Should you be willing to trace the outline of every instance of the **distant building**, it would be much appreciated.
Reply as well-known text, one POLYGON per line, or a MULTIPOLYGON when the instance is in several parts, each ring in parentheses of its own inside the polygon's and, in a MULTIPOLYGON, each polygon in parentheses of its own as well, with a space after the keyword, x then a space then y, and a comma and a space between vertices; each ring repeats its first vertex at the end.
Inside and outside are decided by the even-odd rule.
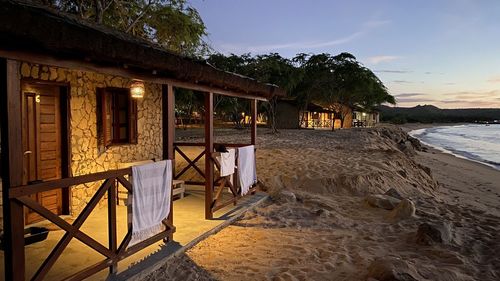
MULTIPOLYGON (((341 129, 341 123, 340 116, 336 116, 334 111, 313 103, 309 103, 306 110, 300 110, 296 100, 292 99, 282 99, 278 101, 276 111, 276 127, 279 129, 297 129, 301 128, 318 129, 331 129, 333 124, 335 129, 341 129)), ((343 128, 360 127, 371 127, 378 123, 379 123, 379 112, 364 112, 359 110, 354 112, 349 108, 343 106, 341 110, 346 110, 343 128)))
POLYGON ((354 111, 353 114, 352 126, 355 127, 372 127, 376 124, 380 122, 380 116, 379 112, 370 112, 354 111))

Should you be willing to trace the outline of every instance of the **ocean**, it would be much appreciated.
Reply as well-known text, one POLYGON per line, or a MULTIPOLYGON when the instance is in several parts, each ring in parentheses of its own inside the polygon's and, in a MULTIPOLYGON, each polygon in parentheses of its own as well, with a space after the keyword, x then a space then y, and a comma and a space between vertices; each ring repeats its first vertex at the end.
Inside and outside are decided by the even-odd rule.
POLYGON ((456 156, 482 163, 493 167, 500 170, 500 124, 487 125, 481 124, 470 124, 468 125, 446 126, 421 129, 411 131, 410 135, 417 138, 422 142, 446 153, 450 153, 456 156))

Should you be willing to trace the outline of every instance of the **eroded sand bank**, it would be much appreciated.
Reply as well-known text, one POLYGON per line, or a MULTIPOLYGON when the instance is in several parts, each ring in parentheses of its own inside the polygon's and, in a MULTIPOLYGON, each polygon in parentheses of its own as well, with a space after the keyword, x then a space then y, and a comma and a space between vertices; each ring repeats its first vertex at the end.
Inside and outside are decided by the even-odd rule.
MULTIPOLYGON (((417 151, 403 131, 393 127, 371 129, 356 129, 333 132, 284 130, 277 135, 260 132, 257 158, 258 164, 258 175, 265 189, 272 195, 269 201, 244 215, 240 220, 196 245, 183 256, 170 259, 165 266, 146 279, 154 280, 366 280, 375 277, 379 280, 500 280, 500 172, 483 165, 446 155, 433 150, 417 151), (401 216, 395 211, 370 206, 365 200, 367 195, 383 193, 393 187, 402 197, 410 199, 416 207, 415 215, 401 216), (423 238, 417 235, 419 227, 425 231, 424 223, 439 229, 437 236, 431 231, 423 238), (391 277, 379 271, 390 271, 397 279, 383 279, 391 277)), ((238 137, 226 134, 225 140, 238 137)))

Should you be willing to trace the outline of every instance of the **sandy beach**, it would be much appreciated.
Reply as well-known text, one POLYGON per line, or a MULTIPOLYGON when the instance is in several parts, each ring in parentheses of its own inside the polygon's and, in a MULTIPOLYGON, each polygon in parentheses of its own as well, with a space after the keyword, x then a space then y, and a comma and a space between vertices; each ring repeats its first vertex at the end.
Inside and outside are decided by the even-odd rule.
MULTIPOLYGON (((277 135, 264 131, 259 131, 257 158, 258 174, 263 189, 271 195, 269 200, 255 209, 244 214, 240 220, 204 240, 180 256, 169 259, 161 269, 149 276, 146 280, 465 280, 500 280, 500 171, 481 164, 454 157, 420 145, 398 127, 382 127, 370 129, 356 129, 335 131, 283 130, 277 135), (390 190, 389 195, 382 195, 390 190)), ((228 134, 220 137, 228 141, 236 140, 239 136, 228 134)))

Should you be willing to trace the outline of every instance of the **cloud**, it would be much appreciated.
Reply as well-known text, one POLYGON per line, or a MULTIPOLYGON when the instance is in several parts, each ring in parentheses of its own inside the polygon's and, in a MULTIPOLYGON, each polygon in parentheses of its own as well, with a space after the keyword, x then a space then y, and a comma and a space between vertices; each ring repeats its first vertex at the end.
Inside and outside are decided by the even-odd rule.
POLYGON ((420 104, 432 104, 442 108, 491 108, 500 107, 500 90, 491 90, 493 91, 475 92, 467 92, 465 91, 436 94, 420 93, 404 93, 393 95, 396 97, 397 101, 400 106, 414 106, 420 104))
POLYGON ((456 83, 454 82, 450 82, 446 83, 443 84, 447 85, 456 85, 456 83))
POLYGON ((363 25, 366 27, 370 28, 374 28, 386 25, 391 23, 393 21, 389 20, 374 20, 366 22, 363 25))
POLYGON ((466 92, 466 91, 447 93, 443 94, 446 98, 438 102, 446 106, 450 105, 454 107, 471 107, 475 108, 479 107, 483 108, 500 107, 500 103, 498 102, 500 99, 500 90, 491 90, 493 91, 477 92, 466 92))
POLYGON ((374 65, 385 62, 389 62, 400 59, 402 58, 400 56, 384 55, 379 55, 381 56, 376 56, 370 57, 367 59, 369 63, 374 65))
POLYGON ((420 93, 402 93, 400 94, 395 94, 394 96, 398 98, 403 97, 409 98, 410 97, 422 96, 426 94, 420 93))
POLYGON ((374 72, 379 73, 389 73, 402 74, 411 73, 414 71, 404 70, 374 70, 374 72))
POLYGON ((406 80, 394 80, 391 82, 399 84, 409 84, 413 83, 413 82, 406 80))
POLYGON ((486 99, 495 97, 500 96, 500 90, 491 90, 493 91, 479 92, 471 92, 463 91, 457 92, 445 93, 442 95, 449 96, 453 96, 453 98, 460 99, 479 99, 486 98, 486 99))
POLYGON ((397 98, 397 103, 432 103, 437 101, 433 99, 423 98, 397 98))
POLYGON ((500 83, 500 75, 498 76, 491 77, 490 79, 486 80, 491 83, 500 83))
POLYGON ((496 102, 480 100, 475 101, 467 100, 443 100, 438 102, 445 105, 452 105, 456 108, 493 108, 498 107, 500 103, 496 102))
POLYGON ((316 49, 335 46, 348 43, 367 33, 371 30, 390 23, 392 21, 386 20, 377 20, 373 21, 364 22, 361 26, 360 30, 357 31, 342 37, 330 40, 326 40, 292 42, 273 44, 269 44, 255 45, 223 43, 219 44, 221 51, 225 53, 266 53, 280 50, 293 49, 299 50, 316 49))
POLYGON ((298 42, 279 44, 274 44, 256 45, 250 46, 238 44, 221 44, 220 47, 224 52, 229 53, 264 53, 272 51, 282 50, 287 49, 314 49, 333 46, 347 43, 355 39, 364 33, 362 32, 356 32, 344 37, 328 41, 320 41, 298 42))
POLYGON ((464 103, 468 103, 472 101, 464 100, 442 100, 440 102, 442 103, 449 104, 464 103))
POLYGON ((399 93, 401 94, 396 94, 394 95, 396 99, 398 104, 402 104, 409 103, 413 105, 415 105, 421 103, 433 103, 437 101, 433 98, 429 98, 427 94, 423 93, 399 93))

